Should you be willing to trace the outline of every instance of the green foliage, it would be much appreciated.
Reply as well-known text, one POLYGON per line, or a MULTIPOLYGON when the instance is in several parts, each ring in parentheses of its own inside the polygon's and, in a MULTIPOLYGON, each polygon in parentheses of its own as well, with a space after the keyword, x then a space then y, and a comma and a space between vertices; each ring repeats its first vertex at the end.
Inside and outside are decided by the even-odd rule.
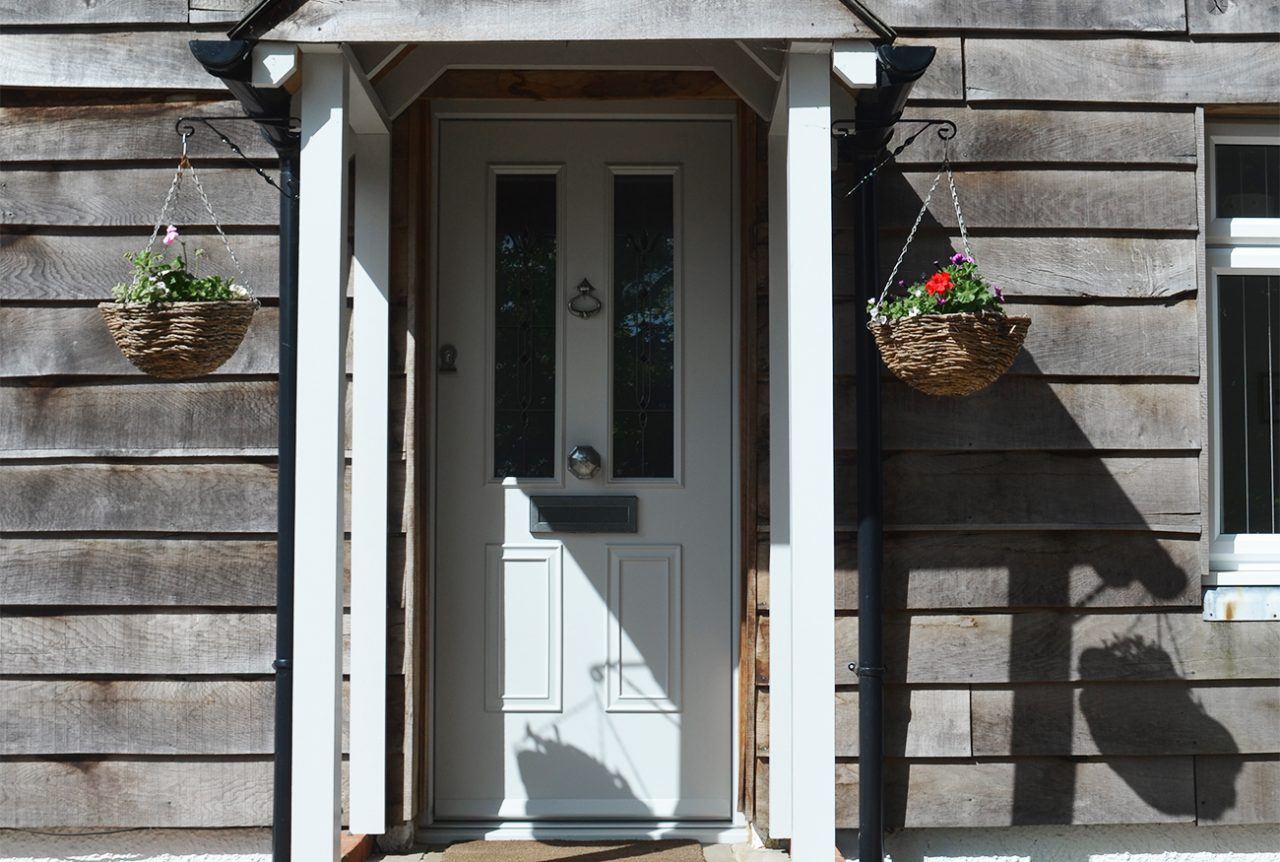
POLYGON ((882 304, 872 299, 868 305, 868 311, 873 321, 880 323, 927 314, 984 313, 1004 314, 1002 290, 984 281, 973 259, 961 254, 955 254, 947 264, 927 278, 923 277, 909 286, 900 280, 898 286, 907 288, 905 294, 887 296, 882 304))
MULTIPOLYGON (((179 254, 170 259, 162 252, 142 251, 124 257, 133 264, 133 276, 130 282, 116 285, 112 291, 118 303, 151 305, 183 301, 248 301, 250 297, 247 289, 235 283, 233 278, 225 278, 219 275, 197 276, 188 269, 183 242, 183 254, 179 254)), ((199 248, 195 253, 198 259, 204 252, 199 248)))

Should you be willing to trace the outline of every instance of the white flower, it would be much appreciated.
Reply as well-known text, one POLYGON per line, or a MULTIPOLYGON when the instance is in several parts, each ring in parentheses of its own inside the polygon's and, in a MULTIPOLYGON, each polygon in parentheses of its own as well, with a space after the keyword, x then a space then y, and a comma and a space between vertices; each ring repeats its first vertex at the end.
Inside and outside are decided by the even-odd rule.
POLYGON ((241 298, 245 298, 249 295, 247 289, 239 285, 233 285, 230 289, 232 294, 241 298))
POLYGON ((922 313, 919 308, 912 308, 908 313, 908 317, 913 317, 918 316, 922 313))

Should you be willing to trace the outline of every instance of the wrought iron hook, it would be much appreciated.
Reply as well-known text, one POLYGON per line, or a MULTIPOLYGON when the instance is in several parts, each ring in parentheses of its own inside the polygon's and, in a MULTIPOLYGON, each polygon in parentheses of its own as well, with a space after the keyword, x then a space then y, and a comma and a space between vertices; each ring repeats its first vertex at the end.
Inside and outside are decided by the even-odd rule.
POLYGON ((264 180, 282 194, 294 200, 298 200, 298 194, 293 191, 286 191, 256 163, 245 155, 241 147, 211 123, 210 119, 221 121, 250 121, 260 124, 277 126, 295 132, 300 128, 300 121, 293 117, 278 119, 259 119, 241 116, 216 116, 214 117, 179 117, 175 122, 175 131, 182 137, 183 159, 187 159, 187 142, 196 132, 195 123, 200 123, 211 131, 237 156, 251 167, 264 180))

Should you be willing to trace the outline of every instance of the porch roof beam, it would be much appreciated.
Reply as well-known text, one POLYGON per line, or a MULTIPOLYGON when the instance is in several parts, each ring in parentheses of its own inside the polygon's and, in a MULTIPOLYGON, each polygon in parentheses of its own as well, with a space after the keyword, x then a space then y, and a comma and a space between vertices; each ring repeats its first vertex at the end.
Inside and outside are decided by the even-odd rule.
POLYGON ((381 100, 352 47, 344 45, 342 51, 347 63, 349 78, 350 108, 349 123, 353 131, 358 134, 380 134, 390 131, 391 122, 381 100))
POLYGON ((605 42, 601 41, 542 43, 426 44, 416 46, 406 58, 394 66, 374 87, 392 119, 403 111, 448 69, 502 69, 714 71, 757 113, 769 120, 777 83, 755 57, 733 41, 683 40, 630 43, 605 42))
POLYGON ((479 3, 474 0, 365 0, 351 4, 308 2, 263 34, 263 38, 310 42, 481 42, 496 40, 553 41, 599 39, 649 42, 672 39, 841 39, 876 38, 876 34, 849 0, 736 0, 732 3, 697 0, 546 0, 536 3, 479 3))

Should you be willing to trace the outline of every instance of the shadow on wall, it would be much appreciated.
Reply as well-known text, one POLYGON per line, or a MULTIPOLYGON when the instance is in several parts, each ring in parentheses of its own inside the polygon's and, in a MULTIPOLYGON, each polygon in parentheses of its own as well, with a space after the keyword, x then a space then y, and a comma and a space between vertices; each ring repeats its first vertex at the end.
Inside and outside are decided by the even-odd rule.
MULTIPOLYGON (((975 736, 973 755, 1014 761, 1008 824, 1019 825, 1070 824, 1080 819, 1080 808, 1135 804, 1093 797, 1093 786, 1078 787, 1081 757, 1100 758, 1146 805, 1165 814, 1196 819, 1196 797, 1185 754, 1237 754, 1238 747, 1226 728, 1207 713, 1181 675, 1174 621, 1199 612, 1198 559, 1195 526, 1187 523, 1199 504, 1168 490, 1184 479, 1191 442, 1151 442, 1153 428, 1134 427, 1128 438, 1115 429, 1081 428, 1072 411, 1102 411, 1107 402, 1088 396, 1063 404, 1062 389, 1111 386, 1123 400, 1150 398, 1140 415, 1164 431, 1178 411, 1138 388, 1171 376, 1080 382, 1084 367, 1070 351, 1096 350, 1118 365, 1122 360, 1101 336, 1070 328, 1072 301, 1032 299, 1017 309, 1032 316, 1032 336, 1008 377, 985 393, 943 404, 886 382, 886 522, 915 523, 905 515, 925 509, 945 510, 948 528, 973 526, 973 534, 915 535, 906 569, 895 573, 890 550, 886 554, 886 597, 889 608, 906 607, 912 579, 954 576, 957 571, 1006 572, 1010 620, 1007 715, 982 751, 975 736), (906 466, 937 468, 935 475, 914 475, 906 466), (1094 608, 1131 609, 1123 614, 1093 613, 1094 608), (936 421, 923 435, 920 415, 936 421), (1177 527, 1173 533, 1155 532, 1163 522, 1177 527), (1036 352, 1053 367, 1042 373, 1036 352), (1114 458, 1129 459, 1116 471, 1114 458)), ((950 229, 927 215, 904 268, 906 281, 954 253, 950 229)), ((886 826, 901 830, 907 818, 910 763, 890 761, 886 791, 886 826)), ((914 214, 921 200, 901 176, 885 176, 880 199, 897 198, 892 210, 914 214)), ((890 673, 901 683, 909 650, 909 626, 895 626, 902 636, 889 644, 890 673)), ((1199 815, 1214 819, 1235 806, 1236 764, 1229 792, 1201 802, 1199 815)), ((954 598, 927 608, 987 607, 964 594, 968 583, 951 583, 954 598)), ((905 751, 906 723, 889 722, 886 743, 891 756, 905 751)), ((892 264, 902 236, 882 239, 882 264, 892 264)), ((1010 282, 1001 286, 1014 297, 1027 291, 1010 282)), ((1198 425, 1188 421, 1183 434, 1199 439, 1198 425)), ((982 233, 972 243, 982 264, 982 233)), ((1194 391, 1193 377, 1173 383, 1194 391)))

